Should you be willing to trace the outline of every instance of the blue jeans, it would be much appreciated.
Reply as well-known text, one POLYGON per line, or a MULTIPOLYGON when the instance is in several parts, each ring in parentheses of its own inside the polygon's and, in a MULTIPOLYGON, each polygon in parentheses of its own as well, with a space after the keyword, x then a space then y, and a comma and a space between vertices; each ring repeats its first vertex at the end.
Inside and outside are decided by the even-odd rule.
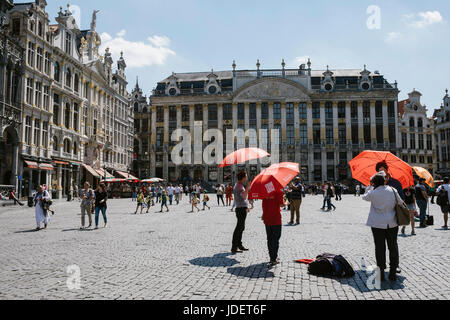
POLYGON ((169 195, 169 201, 170 205, 172 205, 173 199, 173 195, 169 195))
POLYGON ((425 224, 427 208, 427 202, 424 200, 416 200, 417 206, 419 207, 420 213, 420 224, 423 225, 425 224))
POLYGON ((99 218, 99 214, 101 210, 103 218, 105 224, 107 223, 106 210, 108 208, 104 207, 97 207, 96 205, 95 210, 95 222, 96 226, 98 226, 99 218))

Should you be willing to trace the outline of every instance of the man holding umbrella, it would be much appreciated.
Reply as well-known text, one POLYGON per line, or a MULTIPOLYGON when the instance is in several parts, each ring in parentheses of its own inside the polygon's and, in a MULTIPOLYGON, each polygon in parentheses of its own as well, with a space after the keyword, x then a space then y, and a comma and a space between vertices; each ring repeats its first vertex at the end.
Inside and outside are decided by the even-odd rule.
POLYGON ((376 168, 377 173, 378 172, 382 172, 381 171, 385 173, 387 177, 387 185, 392 187, 396 189, 398 192, 402 200, 405 201, 406 197, 403 190, 402 184, 396 179, 392 177, 389 173, 389 168, 386 162, 384 161, 377 163, 376 168))
POLYGON ((238 253, 249 250, 243 246, 242 241, 242 235, 245 228, 245 221, 247 216, 248 210, 248 202, 247 198, 249 193, 250 183, 248 183, 247 187, 243 187, 248 178, 246 171, 241 171, 237 176, 237 182, 234 188, 234 194, 236 209, 237 225, 233 234, 232 247, 231 251, 234 254, 238 253))
POLYGON ((284 205, 283 192, 280 190, 276 190, 268 197, 263 200, 262 203, 263 212, 262 219, 266 227, 267 241, 269 253, 270 258, 269 267, 273 267, 281 262, 278 258, 279 241, 281 237, 282 228, 282 224, 281 209, 284 205))

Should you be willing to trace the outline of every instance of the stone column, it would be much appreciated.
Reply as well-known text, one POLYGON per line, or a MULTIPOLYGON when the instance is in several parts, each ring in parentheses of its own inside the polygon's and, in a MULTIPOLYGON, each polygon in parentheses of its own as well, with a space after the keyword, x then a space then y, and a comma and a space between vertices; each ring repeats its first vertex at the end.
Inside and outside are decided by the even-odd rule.
MULTIPOLYGON (((256 105, 256 113, 257 125, 256 123, 257 131, 258 147, 263 149, 266 150, 267 150, 267 141, 265 142, 266 144, 265 148, 264 145, 261 140, 261 133, 260 135, 262 123, 261 118, 261 114, 262 114, 261 110, 262 104, 261 102, 257 102, 256 105)), ((261 162, 259 159, 257 167, 258 172, 261 172, 262 167, 261 162)))
MULTIPOLYGON (((338 102, 334 100, 332 105, 333 111, 333 130, 334 144, 339 143, 339 133, 338 126, 339 128, 338 111, 338 102)), ((339 151, 340 147, 338 148, 334 147, 334 173, 335 181, 339 180, 338 179, 338 172, 337 167, 339 163, 338 156, 339 151)))
POLYGON ((282 102, 281 105, 281 137, 282 145, 280 146, 281 152, 282 157, 281 158, 283 162, 287 162, 287 148, 286 141, 287 143, 286 128, 286 102, 282 102))
POLYGON ((363 110, 363 101, 358 101, 358 121, 359 137, 359 141, 361 145, 361 142, 364 143, 364 129, 363 110))
MULTIPOLYGON (((203 104, 203 125, 202 142, 202 146, 204 146, 203 137, 204 133, 208 130, 209 126, 208 119, 209 119, 208 108, 208 104, 203 104)), ((209 166, 205 163, 202 160, 203 166, 203 180, 208 181, 209 181, 209 166)), ((202 152, 204 149, 205 148, 202 148, 202 152)))
MULTIPOLYGON (((237 120, 238 112, 238 103, 233 103, 232 106, 233 127, 233 129, 235 133, 238 127, 238 118, 237 120)), ((234 184, 236 181, 236 165, 232 165, 232 183, 234 184)), ((234 152, 236 149, 236 142, 233 137, 232 146, 234 147, 232 148, 234 152)))
POLYGON ((299 103, 295 103, 294 106, 294 124, 295 144, 295 161, 296 163, 300 163, 300 148, 297 148, 297 145, 300 141, 300 126, 299 111, 300 105, 299 103))
MULTIPOLYGON (((385 145, 389 143, 389 131, 388 124, 389 126, 388 115, 388 104, 387 100, 383 100, 382 104, 383 116, 383 131, 384 141, 385 145)), ((401 136, 400 132, 399 135, 401 136)))
MULTIPOLYGON (((218 129, 222 134, 222 140, 220 143, 223 145, 222 154, 215 154, 218 155, 218 160, 222 160, 223 158, 223 154, 226 148, 225 147, 223 143, 225 134, 226 134, 223 130, 223 104, 219 102, 217 109, 218 115, 217 113, 218 125, 218 129)), ((223 168, 218 168, 218 173, 217 171, 218 176, 218 180, 217 181, 219 184, 223 184, 223 168)))
POLYGON ((370 102, 370 116, 371 134, 371 139, 372 145, 377 144, 376 129, 376 117, 375 106, 375 102, 376 101, 372 100, 370 102))
POLYGON ((155 149, 152 149, 156 147, 156 107, 154 106, 150 106, 151 110, 151 135, 150 154, 150 174, 152 178, 155 177, 156 172, 156 158, 155 149))

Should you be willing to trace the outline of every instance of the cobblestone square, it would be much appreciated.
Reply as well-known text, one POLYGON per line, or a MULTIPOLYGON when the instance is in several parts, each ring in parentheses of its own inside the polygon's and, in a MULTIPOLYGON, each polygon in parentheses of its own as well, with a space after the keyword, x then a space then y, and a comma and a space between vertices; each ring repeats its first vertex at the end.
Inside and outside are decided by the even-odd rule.
MULTIPOLYGON (((450 261, 450 232, 439 229, 444 222, 438 206, 432 204, 430 212, 435 217, 435 226, 416 230, 417 236, 411 237, 407 227, 407 236, 399 236, 400 264, 402 270, 397 283, 383 282, 381 290, 370 290, 367 286, 368 273, 360 270, 361 257, 365 257, 368 265, 375 265, 374 245, 370 229, 365 226, 370 204, 351 195, 344 196, 342 201, 335 203, 337 210, 330 213, 321 211, 322 196, 307 196, 303 201, 300 226, 283 227, 280 249, 281 264, 272 269, 267 269, 268 255, 264 225, 261 220, 261 202, 255 202, 255 208, 248 216, 243 242, 251 251, 231 256, 231 237, 237 220, 229 208, 218 207, 212 194, 209 210, 198 213, 187 213, 191 209, 186 197, 177 205, 170 206, 170 213, 159 213, 159 207, 152 207, 149 214, 134 215, 135 205, 130 199, 108 200, 108 228, 104 230, 101 216, 99 230, 80 231, 79 202, 56 202, 53 207, 56 211, 47 230, 35 232, 34 208, 0 208, 0 299, 101 299, 198 300, 226 299, 239 300, 299 300, 303 299, 346 300, 450 299, 449 271, 450 261), (295 263, 296 259, 313 258, 324 252, 343 254, 354 267, 356 275, 349 279, 319 278, 308 274, 306 265, 295 263), (81 290, 70 290, 67 285, 68 275, 67 268, 73 265, 80 267, 81 290)), ((283 210, 283 224, 289 222, 290 214, 283 210)))

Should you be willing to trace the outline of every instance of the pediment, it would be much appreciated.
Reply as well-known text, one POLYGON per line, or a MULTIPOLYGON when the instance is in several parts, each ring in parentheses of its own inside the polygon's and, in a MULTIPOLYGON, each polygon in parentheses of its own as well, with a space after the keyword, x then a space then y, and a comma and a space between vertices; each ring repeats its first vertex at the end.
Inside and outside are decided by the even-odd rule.
POLYGON ((307 93, 307 89, 299 84, 289 80, 274 78, 272 79, 261 79, 250 82, 239 89, 235 94, 234 101, 253 101, 257 100, 278 101, 284 101, 288 100, 293 101, 309 101, 310 97, 307 93))

